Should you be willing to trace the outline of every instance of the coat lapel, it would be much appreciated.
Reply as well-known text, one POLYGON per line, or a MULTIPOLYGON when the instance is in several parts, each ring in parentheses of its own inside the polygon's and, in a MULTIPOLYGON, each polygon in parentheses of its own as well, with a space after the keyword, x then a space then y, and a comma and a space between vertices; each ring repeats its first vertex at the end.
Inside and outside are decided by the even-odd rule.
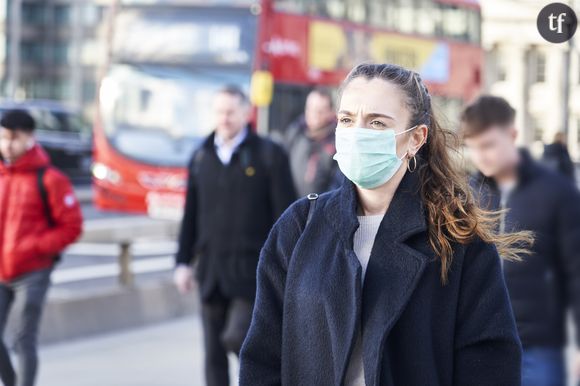
MULTIPOLYGON (((378 385, 384 341, 403 311, 421 276, 428 261, 428 257, 404 243, 410 237, 427 230, 424 210, 418 190, 418 175, 406 173, 395 194, 387 212, 380 225, 372 250, 366 274, 363 290, 361 311, 363 340, 363 357, 367 385, 378 385)), ((358 227, 358 220, 356 216, 357 200, 356 188, 348 180, 342 188, 341 195, 334 196, 341 199, 340 205, 330 201, 326 211, 328 217, 332 216, 332 222, 344 239, 348 249, 352 250, 354 233, 358 227)), ((354 253, 345 255, 357 258, 354 253)))

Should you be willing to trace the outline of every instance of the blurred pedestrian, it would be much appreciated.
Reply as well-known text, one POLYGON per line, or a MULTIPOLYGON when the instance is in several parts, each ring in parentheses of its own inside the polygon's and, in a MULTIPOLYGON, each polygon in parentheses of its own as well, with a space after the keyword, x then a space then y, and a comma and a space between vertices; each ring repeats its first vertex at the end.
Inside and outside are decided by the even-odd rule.
POLYGON ((5 386, 34 386, 38 366, 37 338, 41 316, 50 282, 50 276, 62 250, 78 238, 82 230, 82 218, 80 207, 68 178, 52 166, 46 152, 36 143, 34 134, 35 122, 27 112, 20 110, 13 110, 5 113, 0 121, 0 153, 2 157, 0 164, 0 332, 3 336, 9 314, 13 314, 16 326, 14 347, 17 355, 18 371, 13 368, 8 350, 3 341, 0 345, 0 377, 5 386))
POLYGON ((339 190, 297 201, 276 224, 263 248, 258 267, 258 290, 252 323, 241 353, 240 386, 281 385, 518 385, 520 381, 521 349, 496 247, 508 258, 518 258, 510 243, 530 238, 526 234, 497 235, 492 232, 493 219, 478 209, 471 200, 468 186, 450 159, 446 131, 436 121, 427 89, 417 73, 394 65, 363 64, 355 67, 343 84, 336 133, 338 165, 347 178, 339 190))
MULTIPOLYGON (((499 233, 521 230, 533 231, 536 239, 531 255, 525 258, 523 262, 505 262, 503 269, 523 347, 523 386, 565 385, 565 370, 564 347, 566 343, 566 317, 568 309, 572 310, 577 330, 580 326, 580 195, 570 180, 555 172, 548 170, 532 159, 527 151, 518 149, 515 143, 518 130, 514 127, 515 111, 502 97, 482 96, 464 110, 462 117, 462 133, 473 162, 479 171, 472 180, 472 186, 484 207, 491 210, 506 209, 501 218, 499 233)), ((580 355, 576 354, 576 361, 580 367, 580 355)), ((580 334, 576 342, 580 343, 580 334)))
POLYGON ((322 193, 340 186, 341 176, 337 164, 333 157, 336 151, 335 145, 334 130, 336 126, 336 118, 332 95, 328 89, 316 88, 307 95, 304 114, 299 117, 288 127, 284 133, 283 143, 289 155, 291 168, 295 186, 299 196, 305 196, 310 193, 322 193))
POLYGON ((259 137, 248 128, 250 106, 247 96, 236 86, 228 86, 217 93, 214 100, 215 130, 193 154, 190 165, 185 209, 179 240, 179 248, 176 258, 175 282, 182 294, 193 288, 191 262, 197 260, 196 276, 200 285, 206 361, 205 365, 206 381, 209 386, 229 386, 227 351, 238 354, 250 323, 256 288, 256 269, 260 250, 272 226, 278 217, 296 198, 287 157, 283 149, 269 140, 259 137))
POLYGON ((554 140, 552 144, 548 144, 544 146, 544 152, 542 158, 543 163, 549 168, 561 173, 570 179, 575 184, 575 168, 570 156, 567 148, 565 134, 562 132, 557 132, 554 137, 554 140))

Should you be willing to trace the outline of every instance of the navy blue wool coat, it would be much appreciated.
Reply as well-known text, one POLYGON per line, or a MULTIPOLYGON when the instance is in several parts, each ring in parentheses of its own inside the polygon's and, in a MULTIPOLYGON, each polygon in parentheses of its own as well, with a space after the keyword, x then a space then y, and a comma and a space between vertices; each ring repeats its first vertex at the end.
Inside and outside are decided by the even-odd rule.
POLYGON ((366 385, 424 386, 429 385, 462 385, 511 386, 520 385, 521 347, 495 247, 478 240, 466 246, 456 245, 448 285, 441 285, 440 264, 428 242, 425 212, 417 190, 418 175, 406 173, 381 223, 372 251, 364 284, 361 289, 361 266, 353 250, 353 236, 358 226, 356 188, 347 180, 341 188, 320 196, 312 220, 304 230, 309 204, 306 198, 293 204, 275 224, 261 252, 257 275, 257 295, 251 326, 240 354, 240 386, 274 385, 317 386, 342 385, 358 329, 362 329, 363 358, 366 385))

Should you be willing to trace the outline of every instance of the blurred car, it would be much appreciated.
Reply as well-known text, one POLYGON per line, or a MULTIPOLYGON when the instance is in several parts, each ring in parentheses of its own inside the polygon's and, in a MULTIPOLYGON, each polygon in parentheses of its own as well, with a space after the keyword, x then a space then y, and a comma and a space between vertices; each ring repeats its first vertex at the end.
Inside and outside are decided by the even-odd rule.
POLYGON ((0 101, 0 116, 5 112, 12 109, 23 109, 28 111, 34 118, 36 122, 36 134, 37 140, 48 153, 54 165, 65 173, 76 183, 90 183, 92 156, 92 135, 90 125, 83 121, 80 112, 58 102, 34 100, 20 102, 8 101, 0 101))

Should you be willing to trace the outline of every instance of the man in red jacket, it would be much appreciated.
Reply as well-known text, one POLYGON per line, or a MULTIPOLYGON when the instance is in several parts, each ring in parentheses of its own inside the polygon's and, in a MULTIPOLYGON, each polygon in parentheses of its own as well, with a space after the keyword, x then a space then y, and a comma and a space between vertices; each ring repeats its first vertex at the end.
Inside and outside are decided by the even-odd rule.
POLYGON ((0 122, 0 239, 0 335, 4 332, 8 315, 13 304, 17 323, 15 345, 18 361, 18 376, 13 368, 8 351, 4 343, 0 339, 0 378, 5 386, 32 386, 35 381, 38 361, 36 348, 38 329, 52 269, 62 250, 77 239, 82 231, 82 215, 70 181, 51 165, 47 155, 34 139, 34 120, 26 111, 13 110, 5 113, 0 122))

